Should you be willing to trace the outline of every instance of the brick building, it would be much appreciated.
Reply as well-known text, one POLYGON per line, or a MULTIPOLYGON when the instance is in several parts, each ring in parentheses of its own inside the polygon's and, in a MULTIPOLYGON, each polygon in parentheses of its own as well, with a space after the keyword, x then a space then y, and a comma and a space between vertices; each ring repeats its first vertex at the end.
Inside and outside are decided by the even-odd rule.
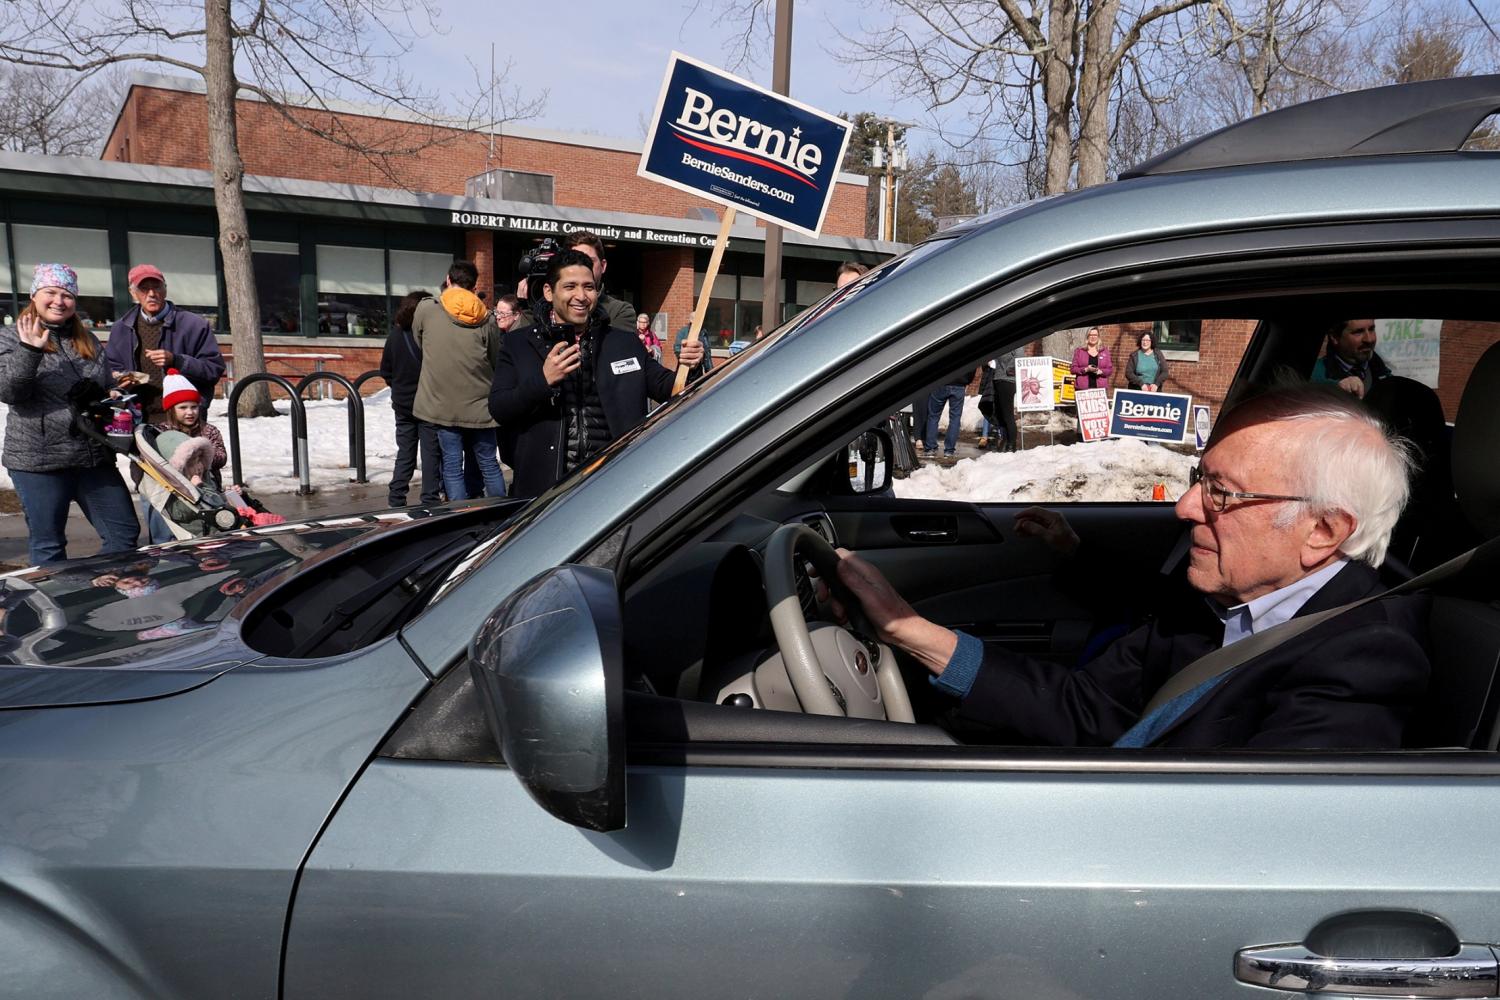
MULTIPOLYGON (((507 124, 494 135, 376 116, 352 104, 329 111, 297 111, 311 128, 298 127, 261 100, 242 98, 237 103, 237 128, 247 175, 255 179, 285 178, 330 186, 359 201, 390 202, 397 193, 448 196, 447 211, 433 211, 420 223, 429 235, 438 234, 480 266, 480 291, 492 296, 514 291, 516 262, 545 236, 580 227, 598 232, 607 242, 606 289, 654 316, 660 333, 669 334, 689 321, 716 232, 720 207, 636 175, 642 143, 507 124), (345 135, 350 145, 409 151, 398 155, 368 155, 330 141, 318 133, 345 135)), ((136 73, 133 77, 100 156, 104 161, 201 171, 209 169, 206 106, 201 82, 136 73)), ((837 262, 848 258, 877 263, 904 247, 863 239, 867 177, 841 173, 833 193, 820 240, 785 233, 783 315, 790 315, 828 293, 837 262)), ((748 337, 761 319, 764 224, 741 213, 714 290, 704 335, 716 349, 748 337)), ((404 247, 415 234, 387 227, 382 234, 345 222, 343 234, 318 233, 312 267, 320 296, 333 295, 343 302, 373 293, 375 257, 367 253, 364 277, 357 275, 360 262, 343 249, 429 252, 427 245, 404 247)), ((319 315, 314 331, 304 307, 300 334, 347 333, 354 321, 319 315)), ((404 260, 389 262, 391 295, 400 295, 409 283, 404 260)), ((367 315, 354 328, 371 331, 382 317, 367 315)))

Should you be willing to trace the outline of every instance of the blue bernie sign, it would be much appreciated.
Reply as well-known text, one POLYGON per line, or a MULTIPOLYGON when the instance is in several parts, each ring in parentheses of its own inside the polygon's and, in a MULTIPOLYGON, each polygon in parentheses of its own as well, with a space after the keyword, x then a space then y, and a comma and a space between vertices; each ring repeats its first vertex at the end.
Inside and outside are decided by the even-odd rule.
POLYGON ((815 237, 820 231, 853 126, 847 122, 674 52, 669 63, 637 174, 815 237))
POLYGON ((1182 443, 1186 437, 1189 417, 1192 409, 1191 396, 1121 389, 1114 393, 1110 424, 1110 435, 1114 437, 1131 437, 1163 442, 1182 443))

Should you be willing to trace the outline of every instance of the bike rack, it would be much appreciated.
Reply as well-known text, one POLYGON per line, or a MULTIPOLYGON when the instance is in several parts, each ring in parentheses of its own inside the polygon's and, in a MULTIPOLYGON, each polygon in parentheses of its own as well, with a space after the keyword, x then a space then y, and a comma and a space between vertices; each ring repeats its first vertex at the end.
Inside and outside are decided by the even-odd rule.
POLYGON ((366 471, 366 461, 364 431, 364 409, 362 399, 355 385, 339 373, 328 371, 316 371, 305 376, 297 383, 296 392, 299 399, 309 386, 321 381, 330 381, 343 387, 346 392, 349 435, 349 466, 355 470, 355 477, 350 481, 360 484, 369 483, 366 471))
POLYGON ((260 382, 271 382, 280 386, 288 393, 291 409, 293 475, 298 476, 299 484, 297 494, 305 496, 314 492, 310 482, 310 470, 305 409, 298 390, 287 379, 272 373, 259 372, 246 375, 237 380, 227 399, 229 440, 232 456, 233 482, 243 483, 237 409, 237 403, 246 388, 260 382))
POLYGON ((364 372, 354 379, 353 384, 355 390, 360 392, 362 398, 362 391, 365 384, 373 379, 378 378, 386 381, 388 388, 390 385, 389 381, 379 369, 373 369, 364 372))

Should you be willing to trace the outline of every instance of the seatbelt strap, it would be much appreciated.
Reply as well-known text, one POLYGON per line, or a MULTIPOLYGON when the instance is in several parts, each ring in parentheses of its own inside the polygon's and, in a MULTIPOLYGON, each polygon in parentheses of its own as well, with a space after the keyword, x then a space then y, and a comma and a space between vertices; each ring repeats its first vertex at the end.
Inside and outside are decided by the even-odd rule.
POLYGON ((1333 618, 1370 602, 1427 588, 1461 574, 1471 567, 1479 568, 1497 560, 1500 549, 1500 535, 1393 588, 1332 609, 1297 617, 1208 653, 1174 675, 1154 694, 1141 711, 1142 718, 1170 699, 1232 669, 1333 618))

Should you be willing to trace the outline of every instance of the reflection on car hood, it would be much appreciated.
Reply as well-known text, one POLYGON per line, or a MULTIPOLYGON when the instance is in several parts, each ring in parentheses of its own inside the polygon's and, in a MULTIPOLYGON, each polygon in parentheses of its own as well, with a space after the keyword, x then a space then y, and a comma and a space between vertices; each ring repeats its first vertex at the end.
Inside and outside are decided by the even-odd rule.
MULTIPOLYGON (((428 513, 420 510, 300 522, 98 556, 0 576, 0 706, 6 705, 7 676, 35 667, 50 668, 45 672, 220 672, 254 656, 234 641, 221 651, 216 627, 246 595, 315 556, 398 527, 428 513)), ((185 678, 185 683, 200 684, 204 678, 185 678)))

